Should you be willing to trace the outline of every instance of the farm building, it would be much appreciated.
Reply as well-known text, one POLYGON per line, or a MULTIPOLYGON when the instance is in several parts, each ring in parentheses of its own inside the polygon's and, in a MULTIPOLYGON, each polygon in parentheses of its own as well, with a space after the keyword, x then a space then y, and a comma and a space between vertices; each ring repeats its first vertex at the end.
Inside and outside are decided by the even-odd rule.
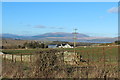
POLYGON ((48 45, 48 48, 73 48, 73 46, 68 44, 58 44, 60 45, 54 44, 50 44, 52 45, 48 45))
POLYGON ((62 44, 57 46, 59 47, 57 48, 73 48, 73 46, 68 44, 62 44))
POLYGON ((2 51, 1 53, 0 51, 0 55, 3 55, 2 51))

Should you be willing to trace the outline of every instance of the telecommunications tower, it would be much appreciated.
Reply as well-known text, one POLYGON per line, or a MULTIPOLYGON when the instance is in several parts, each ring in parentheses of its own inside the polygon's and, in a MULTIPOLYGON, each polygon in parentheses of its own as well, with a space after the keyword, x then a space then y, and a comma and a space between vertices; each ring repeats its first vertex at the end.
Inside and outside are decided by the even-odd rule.
POLYGON ((73 35, 74 35, 73 39, 74 41, 74 53, 76 53, 75 50, 77 37, 78 32, 77 34, 77 29, 74 29, 73 35))

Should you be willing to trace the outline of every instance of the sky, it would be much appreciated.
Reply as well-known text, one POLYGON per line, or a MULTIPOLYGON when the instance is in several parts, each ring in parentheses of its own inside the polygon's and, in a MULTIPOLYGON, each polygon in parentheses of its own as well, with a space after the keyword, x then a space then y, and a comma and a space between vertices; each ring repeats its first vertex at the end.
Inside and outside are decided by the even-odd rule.
POLYGON ((80 33, 86 34, 92 36, 111 37, 116 37, 118 33, 118 3, 116 2, 3 2, 2 5, 2 32, 5 33, 15 34, 22 35, 35 35, 54 32, 65 32, 72 33, 74 28, 78 28, 77 32, 80 33))
POLYGON ((119 2, 119 0, 0 0, 3 2, 119 2))

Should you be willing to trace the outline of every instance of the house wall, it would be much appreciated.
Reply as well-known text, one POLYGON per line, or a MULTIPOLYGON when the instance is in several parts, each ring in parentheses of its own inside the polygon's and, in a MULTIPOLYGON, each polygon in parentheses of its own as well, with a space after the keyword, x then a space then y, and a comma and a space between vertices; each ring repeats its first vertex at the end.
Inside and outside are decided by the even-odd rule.
POLYGON ((66 46, 62 46, 62 45, 58 47, 61 48, 74 48, 68 44, 64 45, 66 46))

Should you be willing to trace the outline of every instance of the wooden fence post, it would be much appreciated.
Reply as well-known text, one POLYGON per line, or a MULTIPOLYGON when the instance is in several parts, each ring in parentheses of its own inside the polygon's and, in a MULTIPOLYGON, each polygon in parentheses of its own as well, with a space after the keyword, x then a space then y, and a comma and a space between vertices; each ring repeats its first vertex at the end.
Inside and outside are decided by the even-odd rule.
POLYGON ((87 80, 89 77, 89 53, 87 52, 88 59, 87 62, 87 80))
POLYGON ((12 53, 12 62, 14 61, 13 58, 14 60, 14 55, 12 53))
POLYGON ((32 61, 32 56, 30 54, 30 64, 32 61))
POLYGON ((4 60, 6 60, 6 54, 4 54, 4 60))
POLYGON ((64 52, 62 52, 62 59, 64 65, 64 52))
POLYGON ((22 53, 21 55, 21 63, 22 61, 22 53))
POLYGON ((103 46, 103 53, 104 61, 103 59, 104 63, 103 61, 104 65, 104 70, 105 74, 104 75, 104 79, 108 78, 107 77, 106 72, 106 68, 105 59, 106 61, 105 52, 105 48, 103 46))
POLYGON ((15 59, 15 64, 16 62, 16 57, 15 59))

